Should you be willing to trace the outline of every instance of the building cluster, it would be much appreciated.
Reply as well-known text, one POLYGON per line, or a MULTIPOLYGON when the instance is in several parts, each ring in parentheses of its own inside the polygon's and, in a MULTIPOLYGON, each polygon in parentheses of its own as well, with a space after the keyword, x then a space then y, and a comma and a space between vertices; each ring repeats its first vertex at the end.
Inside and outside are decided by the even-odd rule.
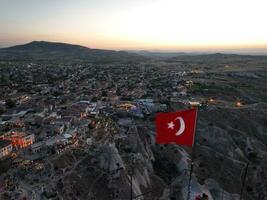
POLYGON ((199 107, 206 101, 201 98, 190 100, 190 90, 194 85, 193 79, 188 79, 189 76, 205 75, 204 71, 196 70, 188 71, 190 70, 178 71, 174 70, 175 67, 168 69, 163 68, 155 64, 151 65, 147 64, 131 65, 121 66, 117 64, 107 66, 105 65, 96 66, 91 64, 74 66, 70 65, 59 65, 55 67, 48 64, 44 66, 31 63, 27 65, 3 67, 1 77, 2 86, 0 91, 3 95, 0 100, 0 113, 1 111, 0 125, 1 157, 11 156, 12 152, 16 154, 27 149, 31 149, 30 153, 38 152, 42 149, 49 148, 54 145, 63 144, 65 145, 82 138, 86 138, 85 134, 90 126, 101 116, 118 115, 122 118, 136 117, 141 119, 154 113, 167 110, 172 102, 181 105, 181 108, 188 107, 199 107))
MULTIPOLYGON (((161 112, 189 108, 211 109, 216 105, 228 105, 227 101, 217 99, 211 86, 206 83, 210 75, 201 70, 190 70, 186 67, 174 65, 163 66, 156 63, 94 65, 94 64, 69 65, 55 64, 28 64, 18 63, 11 66, 3 66, 0 78, 1 85, 0 90, 1 94, 0 101, 0 160, 9 163, 9 170, 14 179, 0 177, 0 184, 7 186, 13 184, 5 184, 7 179, 11 182, 16 182, 17 170, 21 168, 28 173, 48 170, 41 175, 33 174, 30 181, 34 182, 37 178, 42 179, 42 184, 36 184, 36 191, 42 191, 47 177, 55 177, 54 183, 58 183, 68 166, 62 171, 57 169, 66 162, 62 160, 59 165, 53 163, 63 155, 65 151, 69 156, 81 151, 88 153, 94 158, 89 162, 100 165, 107 172, 114 171, 118 168, 123 168, 128 161, 122 160, 121 156, 117 154, 117 148, 122 154, 126 152, 123 158, 128 158, 129 155, 144 162, 153 160, 149 144, 153 142, 154 134, 154 121, 156 113, 161 112), (115 162, 111 156, 102 160, 101 156, 97 157, 102 151, 115 153, 115 162), (142 145, 138 145, 136 141, 140 132, 145 133, 141 141, 142 145), (141 150, 147 157, 143 158, 140 152, 141 150), (134 140, 132 135, 136 136, 134 140)), ((47 183, 47 190, 52 193, 53 187, 47 183)), ((220 75, 213 75, 219 79, 220 75)))

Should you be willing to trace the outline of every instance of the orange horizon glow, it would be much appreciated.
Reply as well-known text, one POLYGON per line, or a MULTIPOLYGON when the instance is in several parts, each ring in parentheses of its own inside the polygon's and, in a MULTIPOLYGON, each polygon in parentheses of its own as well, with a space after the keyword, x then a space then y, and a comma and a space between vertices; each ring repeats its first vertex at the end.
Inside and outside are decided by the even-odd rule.
POLYGON ((65 43, 84 46, 89 48, 98 49, 124 50, 146 50, 179 51, 205 51, 228 50, 267 50, 267 42, 258 44, 253 43, 251 44, 232 44, 228 43, 220 44, 164 44, 158 44, 146 42, 137 41, 111 40, 90 40, 72 39, 67 36, 63 37, 58 38, 54 37, 33 37, 16 39, 15 38, 11 44, 5 45, 2 47, 9 47, 15 45, 25 44, 34 41, 41 41, 56 42, 65 43))

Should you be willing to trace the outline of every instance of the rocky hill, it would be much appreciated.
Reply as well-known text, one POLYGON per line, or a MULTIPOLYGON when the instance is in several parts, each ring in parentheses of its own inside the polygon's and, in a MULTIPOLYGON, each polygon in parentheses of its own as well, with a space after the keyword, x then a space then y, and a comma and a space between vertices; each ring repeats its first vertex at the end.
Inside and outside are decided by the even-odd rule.
POLYGON ((110 62, 130 62, 139 61, 143 59, 142 57, 135 54, 122 51, 118 51, 97 49, 93 49, 82 46, 63 43, 50 42, 44 41, 34 41, 29 43, 21 45, 5 48, 0 49, 0 60, 4 60, 9 61, 7 60, 30 61, 71 61, 75 62, 76 61, 99 62, 103 63, 110 62))

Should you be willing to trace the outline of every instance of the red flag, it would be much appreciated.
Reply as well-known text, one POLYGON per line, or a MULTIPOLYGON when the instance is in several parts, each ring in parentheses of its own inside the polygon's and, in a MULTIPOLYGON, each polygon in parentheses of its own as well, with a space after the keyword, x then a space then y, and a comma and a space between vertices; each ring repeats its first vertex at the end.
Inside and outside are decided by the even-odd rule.
POLYGON ((187 146, 192 147, 194 143, 194 139, 196 124, 197 113, 197 109, 189 109, 191 110, 187 110, 169 113, 158 113, 156 117, 156 133, 157 131, 156 142, 158 144, 164 144, 173 143, 187 146))

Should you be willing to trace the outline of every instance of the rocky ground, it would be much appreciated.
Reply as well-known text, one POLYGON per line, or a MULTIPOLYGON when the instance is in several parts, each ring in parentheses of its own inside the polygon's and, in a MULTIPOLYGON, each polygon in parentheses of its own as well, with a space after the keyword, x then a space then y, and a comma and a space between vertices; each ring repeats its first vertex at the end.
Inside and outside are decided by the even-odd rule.
MULTIPOLYGON (((26 171, 22 176, 20 171, 12 171, 13 178, 19 181, 12 193, 18 193, 18 197, 27 196, 35 199, 94 200, 119 200, 130 199, 131 193, 131 182, 133 199, 157 200, 164 200, 171 199, 182 200, 186 199, 190 167, 192 156, 195 156, 191 187, 191 199, 204 192, 209 195, 209 200, 238 200, 241 192, 242 182, 248 163, 248 168, 244 186, 243 199, 250 200, 267 200, 267 194, 267 73, 266 69, 267 61, 254 58, 223 58, 212 58, 179 58, 161 61, 162 66, 152 64, 150 70, 161 69, 166 75, 171 71, 181 72, 185 70, 189 71, 197 68, 202 73, 191 73, 183 77, 183 81, 189 80, 194 82, 193 86, 187 87, 187 97, 176 97, 171 101, 171 93, 168 99, 168 111, 174 111, 188 107, 177 102, 184 99, 191 100, 205 100, 214 99, 204 108, 199 110, 194 151, 188 148, 176 145, 155 145, 155 138, 154 113, 142 119, 138 118, 132 118, 129 124, 125 126, 118 125, 118 121, 122 116, 103 116, 98 126, 85 134, 93 140, 93 145, 82 144, 81 148, 69 149, 58 155, 44 160, 44 167, 40 170, 26 171), (243 102, 241 106, 236 106, 237 101, 243 102)), ((8 199, 8 195, 2 197, 8 199)))

